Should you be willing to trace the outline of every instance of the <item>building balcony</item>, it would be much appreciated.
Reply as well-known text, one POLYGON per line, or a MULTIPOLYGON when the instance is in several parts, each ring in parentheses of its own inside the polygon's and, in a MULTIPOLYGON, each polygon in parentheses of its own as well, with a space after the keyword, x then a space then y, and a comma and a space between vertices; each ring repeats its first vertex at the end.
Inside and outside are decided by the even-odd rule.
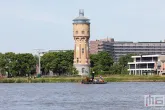
POLYGON ((149 70, 154 71, 156 69, 152 68, 138 68, 134 69, 128 69, 128 71, 135 70, 149 70))
POLYGON ((156 62, 156 60, 136 60, 136 62, 156 62))
POLYGON ((128 64, 146 64, 151 63, 155 63, 155 61, 150 61, 144 62, 146 61, 142 62, 128 62, 128 64))

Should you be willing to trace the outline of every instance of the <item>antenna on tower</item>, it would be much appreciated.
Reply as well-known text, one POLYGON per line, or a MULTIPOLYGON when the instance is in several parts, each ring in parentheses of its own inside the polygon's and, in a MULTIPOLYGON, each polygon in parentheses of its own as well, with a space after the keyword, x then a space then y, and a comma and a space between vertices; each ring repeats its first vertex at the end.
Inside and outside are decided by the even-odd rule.
POLYGON ((79 11, 79 16, 84 16, 84 11, 85 10, 81 9, 79 11))

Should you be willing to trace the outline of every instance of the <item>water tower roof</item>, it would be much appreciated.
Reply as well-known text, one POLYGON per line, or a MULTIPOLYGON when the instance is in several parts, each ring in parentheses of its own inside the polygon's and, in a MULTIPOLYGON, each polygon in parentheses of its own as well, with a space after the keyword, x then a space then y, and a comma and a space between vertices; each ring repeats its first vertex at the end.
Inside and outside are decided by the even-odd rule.
POLYGON ((74 23, 89 23, 89 19, 85 17, 84 16, 84 12, 81 8, 79 11, 79 16, 74 19, 73 18, 74 23))

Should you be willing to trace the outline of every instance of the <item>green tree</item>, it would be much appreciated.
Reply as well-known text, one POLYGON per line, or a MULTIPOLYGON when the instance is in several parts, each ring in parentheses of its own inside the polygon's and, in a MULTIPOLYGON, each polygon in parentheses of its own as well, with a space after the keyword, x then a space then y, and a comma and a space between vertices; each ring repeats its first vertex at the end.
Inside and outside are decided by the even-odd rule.
POLYGON ((27 53, 22 53, 24 54, 17 54, 16 57, 16 67, 15 67, 17 71, 17 77, 18 75, 21 76, 27 76, 25 75, 29 74, 27 75, 34 74, 36 67, 36 63, 37 61, 35 57, 31 54, 27 53))
POLYGON ((33 74, 35 72, 36 66, 35 68, 36 62, 36 61, 35 57, 31 54, 30 53, 16 54, 12 52, 8 52, 4 54, 0 53, 0 69, 1 73, 5 74, 7 72, 9 77, 10 75, 15 76, 25 76, 27 74, 33 74))
POLYGON ((16 54, 12 52, 8 52, 4 54, 5 66, 5 71, 9 72, 8 73, 8 75, 16 76, 14 75, 18 74, 16 72, 16 65, 17 67, 16 62, 16 54))
POLYGON ((54 73, 58 73, 59 75, 64 74, 62 75, 67 74, 72 74, 73 69, 74 71, 73 62, 73 51, 68 51, 64 52, 52 52, 44 54, 41 58, 41 61, 42 67, 45 71, 47 74, 49 71, 50 70, 54 72, 54 73))
POLYGON ((134 60, 130 57, 134 55, 135 54, 126 54, 128 55, 121 56, 119 59, 119 64, 123 66, 123 67, 127 67, 128 62, 132 62, 134 60))
POLYGON ((5 75, 5 64, 6 66, 5 61, 4 54, 0 53, 0 74, 5 75))
POLYGON ((127 72, 128 66, 128 62, 132 62, 134 60, 130 57, 134 55, 135 54, 128 54, 124 56, 121 56, 119 59, 119 64, 121 67, 121 73, 124 74, 128 74, 128 70, 127 72))
POLYGON ((56 69, 56 64, 57 66, 55 59, 56 61, 57 56, 55 52, 51 52, 49 53, 44 54, 41 58, 41 67, 43 71, 44 69, 44 73, 48 73, 50 69, 51 70, 54 71, 52 70, 56 69), (54 63, 53 64, 53 62, 54 62, 54 63))
POLYGON ((104 52, 100 52, 97 54, 90 55, 91 63, 92 71, 95 71, 95 73, 100 73, 105 71, 109 71, 111 66, 113 65, 113 61, 114 62, 112 57, 111 54, 107 53, 109 52, 102 51, 104 52))
POLYGON ((118 63, 114 63, 110 68, 110 72, 108 73, 113 74, 121 74, 122 70, 121 71, 122 66, 118 63))

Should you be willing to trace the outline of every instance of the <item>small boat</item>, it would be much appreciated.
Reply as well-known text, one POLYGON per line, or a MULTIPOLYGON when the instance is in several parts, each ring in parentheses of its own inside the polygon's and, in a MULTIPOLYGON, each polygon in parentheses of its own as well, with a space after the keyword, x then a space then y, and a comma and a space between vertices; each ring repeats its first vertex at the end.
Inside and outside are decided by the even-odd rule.
POLYGON ((92 78, 86 77, 86 79, 83 79, 81 82, 81 84, 106 84, 108 82, 105 82, 103 78, 100 76, 100 79, 96 78, 98 79, 94 79, 94 73, 92 73, 92 78))
POLYGON ((96 80, 82 80, 81 83, 84 84, 105 84, 108 83, 103 80, 98 80, 94 79, 96 80))

